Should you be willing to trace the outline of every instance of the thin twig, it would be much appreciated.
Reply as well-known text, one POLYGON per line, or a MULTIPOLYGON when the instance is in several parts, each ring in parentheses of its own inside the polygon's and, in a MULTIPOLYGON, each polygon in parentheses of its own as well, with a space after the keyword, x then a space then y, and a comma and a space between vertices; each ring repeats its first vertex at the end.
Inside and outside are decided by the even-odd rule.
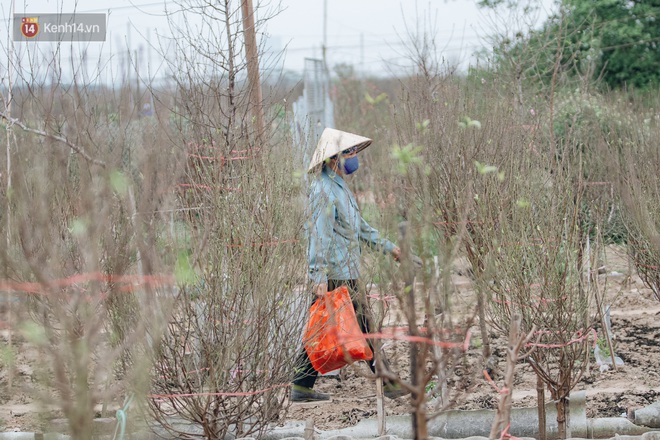
POLYGON ((0 112, 0 117, 8 122, 9 125, 15 125, 27 132, 39 135, 46 138, 61 142, 63 143, 82 156, 87 161, 105 168, 106 164, 105 162, 91 157, 83 148, 75 144, 65 137, 46 132, 46 131, 36 129, 29 127, 19 119, 13 118, 4 112, 0 112))

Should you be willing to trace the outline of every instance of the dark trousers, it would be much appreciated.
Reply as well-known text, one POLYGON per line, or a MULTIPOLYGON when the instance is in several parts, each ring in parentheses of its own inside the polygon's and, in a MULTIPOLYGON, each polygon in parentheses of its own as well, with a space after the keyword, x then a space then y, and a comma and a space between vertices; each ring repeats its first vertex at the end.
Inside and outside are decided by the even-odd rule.
MULTIPOLYGON (((328 291, 331 291, 343 285, 348 287, 360 329, 364 333, 370 333, 371 327, 369 313, 358 296, 357 284, 357 280, 328 280, 328 291)), ((307 353, 303 345, 297 361, 294 375, 293 384, 303 386, 309 388, 313 388, 319 373, 314 369, 307 353)), ((376 372, 372 361, 367 361, 372 372, 376 372)), ((374 351, 371 340, 367 339, 370 348, 374 351)))

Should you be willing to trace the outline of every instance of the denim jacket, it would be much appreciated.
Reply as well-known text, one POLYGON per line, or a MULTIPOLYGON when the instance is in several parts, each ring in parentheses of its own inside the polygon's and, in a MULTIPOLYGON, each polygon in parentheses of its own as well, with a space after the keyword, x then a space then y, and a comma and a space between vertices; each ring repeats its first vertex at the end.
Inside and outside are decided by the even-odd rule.
POLYGON ((310 197, 311 218, 308 227, 308 259, 310 280, 314 283, 325 283, 328 279, 339 280, 359 279, 361 243, 365 243, 373 249, 385 253, 391 253, 396 246, 388 240, 381 239, 377 230, 371 227, 361 216, 356 199, 340 175, 324 166, 322 172, 311 184, 310 197))

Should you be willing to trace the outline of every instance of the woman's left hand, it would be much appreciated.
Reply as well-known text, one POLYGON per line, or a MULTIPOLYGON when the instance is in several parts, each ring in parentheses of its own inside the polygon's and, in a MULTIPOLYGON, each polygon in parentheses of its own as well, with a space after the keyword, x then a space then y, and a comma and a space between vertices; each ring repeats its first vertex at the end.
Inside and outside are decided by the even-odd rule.
MULTIPOLYGON (((420 257, 416 256, 418 255, 411 254, 410 257, 413 264, 416 268, 419 268, 423 266, 423 263, 420 257)), ((392 255, 394 259, 396 262, 400 262, 401 254, 401 250, 399 247, 395 247, 392 251, 392 255)))

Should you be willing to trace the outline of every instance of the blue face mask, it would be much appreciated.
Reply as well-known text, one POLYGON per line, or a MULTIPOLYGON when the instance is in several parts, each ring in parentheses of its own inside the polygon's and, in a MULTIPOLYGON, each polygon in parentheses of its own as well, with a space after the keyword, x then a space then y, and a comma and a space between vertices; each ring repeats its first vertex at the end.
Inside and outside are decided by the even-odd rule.
POLYGON ((345 175, 349 175, 355 172, 359 167, 359 161, 357 156, 353 156, 355 157, 348 158, 343 161, 343 168, 345 175))

